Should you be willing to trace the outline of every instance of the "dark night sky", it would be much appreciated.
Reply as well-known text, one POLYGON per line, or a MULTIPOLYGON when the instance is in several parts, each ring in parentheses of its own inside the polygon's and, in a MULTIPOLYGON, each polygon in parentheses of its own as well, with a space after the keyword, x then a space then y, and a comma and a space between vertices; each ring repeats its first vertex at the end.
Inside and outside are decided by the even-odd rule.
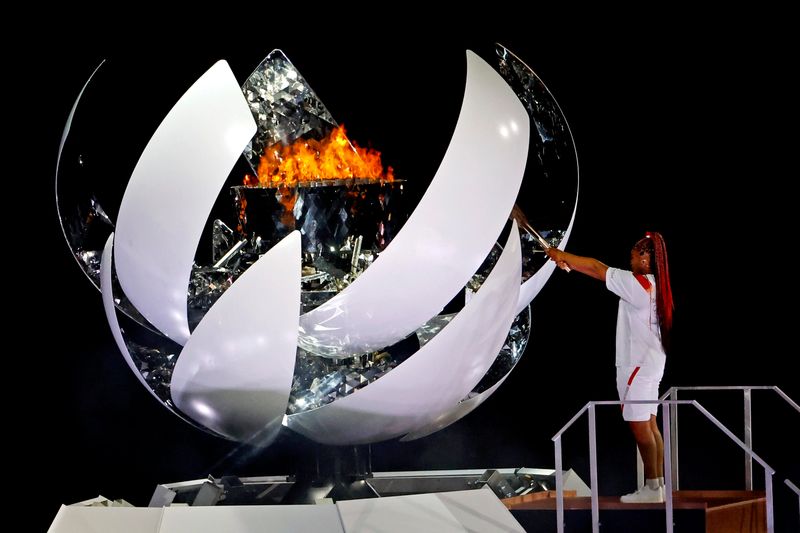
MULTIPOLYGON (((42 304, 51 318, 35 320, 48 331, 27 337, 26 357, 36 357, 35 391, 22 410, 28 426, 18 440, 29 473, 63 480, 47 492, 43 525, 51 521, 59 505, 101 494, 145 505, 155 484, 222 474, 256 475, 287 474, 312 454, 306 441, 287 432, 274 447, 255 455, 190 427, 159 406, 131 374, 111 338, 98 293, 79 272, 62 238, 51 193, 60 130, 79 89, 100 59, 107 57, 114 68, 129 68, 132 77, 158 72, 158 83, 141 84, 134 109, 168 107, 215 59, 228 59, 240 82, 272 48, 282 48, 354 139, 370 141, 398 171, 423 188, 442 158, 458 113, 463 86, 465 48, 504 43, 538 73, 558 101, 572 129, 581 169, 581 196, 569 251, 598 258, 613 266, 626 266, 629 248, 647 229, 662 231, 668 244, 676 305, 674 343, 662 388, 675 385, 777 385, 797 401, 800 388, 791 360, 795 355, 794 320, 776 307, 794 304, 796 291, 785 275, 785 251, 770 248, 789 227, 790 196, 781 191, 778 170, 783 149, 776 133, 782 121, 797 117, 795 104, 789 104, 782 48, 767 41, 754 46, 745 30, 704 21, 668 21, 660 27, 624 23, 607 12, 611 21, 582 29, 563 18, 495 31, 468 29, 433 39, 446 26, 422 23, 398 31, 375 25, 350 33, 345 25, 324 38, 302 38, 285 28, 268 27, 260 37, 250 30, 235 39, 209 38, 209 28, 164 32, 65 31, 75 37, 30 60, 46 67, 46 91, 36 94, 38 159, 34 198, 38 201, 35 234, 46 244, 39 249, 38 282, 26 299, 34 304, 23 316, 41 316, 42 304)), ((589 399, 615 399, 613 345, 616 299, 598 282, 558 271, 533 304, 534 327, 527 353, 501 389, 477 411, 450 428, 411 444, 387 443, 372 446, 374 470, 400 470, 528 466, 553 467, 551 436, 589 399)), ((634 451, 615 412, 601 418, 601 492, 619 493, 632 487, 634 451)), ((785 424, 763 422, 754 431, 763 431, 764 456, 798 475, 798 464, 778 442, 785 424)), ((737 469, 721 482, 737 487, 740 458, 731 444, 721 444, 724 454, 712 449, 697 452, 731 459, 698 474, 699 480, 737 469)), ((739 432, 741 399, 727 395, 723 401, 708 398, 709 407, 739 432)), ((565 461, 587 479, 584 441, 579 431, 565 461)), ((796 428, 798 417, 763 393, 754 399, 775 414, 796 428)), ((159 114, 119 113, 131 129, 157 126, 159 114)), ((122 145, 118 173, 129 176, 138 150, 122 145)), ((700 447, 708 439, 687 437, 687 447, 700 447)))

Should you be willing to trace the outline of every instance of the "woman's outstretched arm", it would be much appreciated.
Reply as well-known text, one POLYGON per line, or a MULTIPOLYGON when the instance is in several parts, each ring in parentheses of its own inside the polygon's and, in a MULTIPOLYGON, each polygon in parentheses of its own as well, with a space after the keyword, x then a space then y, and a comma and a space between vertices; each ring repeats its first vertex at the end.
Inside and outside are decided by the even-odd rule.
POLYGON ((596 259, 573 254, 551 247, 546 252, 549 257, 561 268, 568 267, 598 280, 605 281, 608 266, 596 259))

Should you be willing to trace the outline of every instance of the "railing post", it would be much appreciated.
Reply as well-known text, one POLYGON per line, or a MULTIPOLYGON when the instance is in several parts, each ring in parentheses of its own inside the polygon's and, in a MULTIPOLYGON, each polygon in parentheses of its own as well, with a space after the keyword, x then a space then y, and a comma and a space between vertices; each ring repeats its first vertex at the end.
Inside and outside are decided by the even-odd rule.
MULTIPOLYGON (((679 462, 678 427, 678 414, 677 403, 676 408, 671 414, 670 423, 670 434, 669 441, 672 452, 670 474, 672 479, 671 479, 674 490, 679 490, 679 462)), ((678 388, 672 388, 670 396, 670 400, 678 401, 678 388)))
MULTIPOLYGON (((667 401, 661 404, 663 408, 664 456, 664 473, 672 471, 672 455, 671 436, 672 438, 671 425, 672 420, 671 413, 671 405, 667 401)), ((665 488, 666 533, 673 533, 673 506, 672 495, 673 485, 671 476, 664 475, 665 488)))
POLYGON ((556 485, 557 529, 557 533, 564 533, 564 508, 562 456, 561 437, 559 436, 554 440, 555 453, 556 485))
POLYGON ((772 484, 773 478, 773 473, 769 472, 768 468, 765 465, 764 470, 765 480, 766 504, 767 510, 766 508, 767 533, 774 533, 773 499, 773 488, 772 484))
POLYGON ((636 449, 637 463, 636 475, 637 481, 637 490, 643 487, 645 483, 644 465, 642 457, 637 445, 636 449))
POLYGON ((590 403, 588 408, 589 428, 590 473, 591 493, 592 533, 599 533, 599 512, 597 460, 595 407, 594 403, 590 403))
MULTIPOLYGON (((752 442, 752 427, 751 396, 752 390, 748 388, 743 389, 744 397, 744 441, 747 447, 751 450, 753 449, 752 442)), ((753 491, 752 460, 752 456, 745 452, 745 478, 746 490, 753 491)))

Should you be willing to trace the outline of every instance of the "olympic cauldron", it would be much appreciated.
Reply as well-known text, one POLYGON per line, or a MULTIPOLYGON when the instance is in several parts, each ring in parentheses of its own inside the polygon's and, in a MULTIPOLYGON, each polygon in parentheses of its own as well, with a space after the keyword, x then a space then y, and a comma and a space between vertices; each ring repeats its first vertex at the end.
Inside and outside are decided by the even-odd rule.
MULTIPOLYGON (((578 175, 572 136, 554 98, 534 73, 508 50, 497 44, 491 65, 468 50, 466 88, 460 116, 444 159, 418 205, 410 206, 406 182, 381 169, 380 158, 339 139, 355 162, 337 164, 348 172, 299 182, 262 166, 266 157, 290 145, 312 145, 314 155, 329 136, 343 131, 299 72, 279 50, 272 51, 240 88, 224 60, 211 67, 173 106, 147 144, 125 188, 115 220, 81 174, 80 165, 70 165, 81 151, 71 129, 84 92, 78 97, 64 131, 57 170, 57 203, 65 237, 79 265, 102 293, 107 318, 121 352, 139 380, 168 410, 202 429, 227 438, 267 447, 283 425, 323 444, 361 444, 399 437, 409 440, 426 436, 460 419, 487 399, 508 376, 526 348, 531 326, 529 305, 554 270, 530 237, 509 219, 524 178, 536 181, 538 207, 555 212, 541 232, 555 247, 565 245, 574 219, 578 175), (254 173, 229 188, 229 216, 212 217, 233 167, 245 160, 254 173), (184 157, 188 145, 196 157, 184 157), (371 171, 358 166, 371 161, 371 171)), ((293 156, 284 154, 276 158, 288 165, 293 156)))

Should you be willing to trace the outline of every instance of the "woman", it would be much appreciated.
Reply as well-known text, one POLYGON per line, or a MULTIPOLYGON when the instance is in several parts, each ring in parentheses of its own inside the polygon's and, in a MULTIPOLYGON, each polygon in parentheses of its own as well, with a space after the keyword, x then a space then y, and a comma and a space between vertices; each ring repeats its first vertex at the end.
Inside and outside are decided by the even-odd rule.
MULTIPOLYGON (((673 307, 666 248, 662 234, 648 232, 645 237, 637 242, 631 251, 631 271, 612 268, 595 259, 572 254, 553 248, 547 250, 548 255, 560 268, 571 269, 605 282, 608 289, 620 297, 617 320, 616 345, 617 388, 621 400, 658 400, 658 386, 663 376, 666 359, 665 348, 668 344, 672 321, 673 307)), ((621 497, 621 502, 664 502, 663 440, 656 421, 657 404, 629 404, 622 407, 623 417, 629 424, 642 457, 646 481, 644 486, 635 492, 621 497)))

